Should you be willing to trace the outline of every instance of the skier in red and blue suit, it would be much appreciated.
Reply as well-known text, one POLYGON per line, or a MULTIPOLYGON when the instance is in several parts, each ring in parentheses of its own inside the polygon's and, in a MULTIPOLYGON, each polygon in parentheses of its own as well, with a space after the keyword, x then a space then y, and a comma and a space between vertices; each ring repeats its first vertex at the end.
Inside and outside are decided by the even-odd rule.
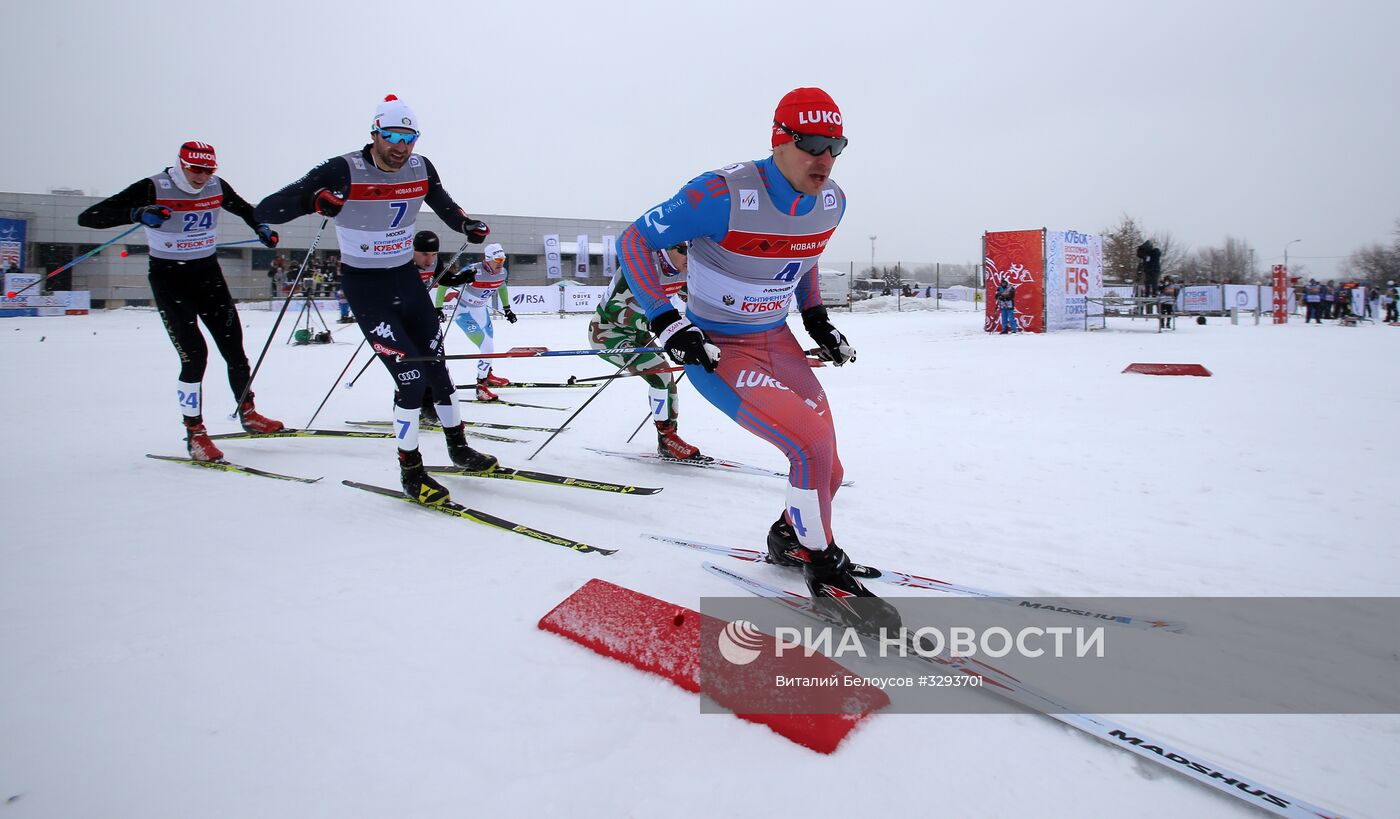
POLYGON ((829 176, 836 158, 846 147, 840 110, 826 92, 816 88, 798 88, 783 97, 774 114, 771 157, 733 164, 692 179, 673 197, 642 214, 619 238, 620 267, 658 339, 675 362, 683 364, 698 392, 738 424, 778 448, 791 462, 785 511, 768 531, 768 548, 776 563, 802 567, 812 595, 847 601, 853 597, 875 598, 862 606, 861 621, 898 628, 899 616, 850 574, 851 563, 832 535, 831 502, 843 478, 831 410, 824 392, 785 319, 795 298, 807 331, 837 367, 856 360, 856 350, 830 323, 818 286, 818 260, 845 212, 845 195, 829 176), (687 315, 682 317, 666 296, 655 266, 647 262, 655 250, 690 240, 687 315))

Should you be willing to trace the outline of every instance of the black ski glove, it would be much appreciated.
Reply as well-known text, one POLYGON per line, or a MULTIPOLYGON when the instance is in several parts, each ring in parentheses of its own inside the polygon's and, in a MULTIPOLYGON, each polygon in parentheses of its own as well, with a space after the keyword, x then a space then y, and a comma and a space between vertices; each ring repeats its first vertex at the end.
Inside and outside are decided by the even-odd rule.
POLYGON ((278 245, 280 238, 279 233, 266 224, 259 224, 255 231, 259 241, 269 248, 274 248, 278 245))
POLYGON ((451 287, 460 287, 473 283, 477 269, 475 265, 463 265, 455 271, 448 270, 439 274, 436 280, 437 285, 451 287))
POLYGON ((653 333, 666 352, 675 363, 700 365, 708 372, 714 372, 721 355, 721 350, 711 342, 702 330, 680 316, 676 310, 669 309, 650 321, 649 325, 653 333))
POLYGON ((823 305, 802 310, 803 324, 809 335, 822 349, 824 358, 829 358, 836 367, 856 360, 856 351, 849 342, 829 321, 826 309, 823 305))
POLYGON ((490 233, 490 227, 483 221, 468 218, 464 216, 464 221, 459 230, 459 232, 466 234, 468 243, 473 244, 482 244, 490 233))
POLYGON ((312 206, 315 213, 330 218, 336 217, 345 204, 345 198, 338 193, 322 188, 315 192, 312 198, 312 206))

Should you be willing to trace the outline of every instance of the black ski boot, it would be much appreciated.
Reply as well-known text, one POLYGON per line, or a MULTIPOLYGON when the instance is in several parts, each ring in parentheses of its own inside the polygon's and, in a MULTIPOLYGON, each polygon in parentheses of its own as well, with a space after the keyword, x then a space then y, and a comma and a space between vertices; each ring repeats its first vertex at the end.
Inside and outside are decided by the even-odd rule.
POLYGON ((447 489, 431 477, 424 468, 422 458, 418 449, 398 451, 401 473, 401 483, 404 493, 411 499, 428 506, 438 506, 450 500, 450 495, 447 489))
POLYGON ((785 512, 770 528, 767 538, 767 546, 771 562, 777 565, 792 567, 805 566, 808 551, 800 544, 793 526, 787 521, 785 512))
POLYGON ((903 625, 898 612, 893 606, 872 593, 850 573, 851 562, 846 554, 834 543, 819 551, 807 550, 808 562, 803 566, 804 574, 811 596, 818 601, 834 601, 837 605, 828 608, 849 625, 865 633, 878 634, 881 628, 894 635, 903 625))
POLYGON ((455 427, 448 427, 443 429, 447 445, 449 456, 453 464, 468 472, 486 472, 494 469, 499 462, 495 457, 472 449, 467 441, 464 424, 459 424, 455 427))

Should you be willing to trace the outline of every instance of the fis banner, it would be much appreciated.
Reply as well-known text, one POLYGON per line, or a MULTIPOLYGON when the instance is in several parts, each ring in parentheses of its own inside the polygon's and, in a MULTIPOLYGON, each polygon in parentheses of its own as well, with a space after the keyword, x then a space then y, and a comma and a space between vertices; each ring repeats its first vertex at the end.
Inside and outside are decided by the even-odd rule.
POLYGON ((562 275, 560 244, 559 236, 556 234, 544 235, 545 260, 548 279, 560 279, 562 275))
POLYGON ((588 235, 579 235, 577 242, 575 274, 576 278, 589 278, 589 258, 588 235))
MULTIPOLYGON (((1045 230, 1036 230, 993 232, 985 232, 983 244, 986 291, 989 295, 1004 281, 1009 281, 1015 288, 1014 312, 1016 321, 1022 330, 1033 332, 1044 332, 1045 272, 1045 230)), ((984 329, 989 332, 1000 331, 1000 312, 996 307, 995 298, 986 298, 984 329)))
POLYGON ((1101 302, 1090 303, 1089 299, 1101 299, 1104 293, 1102 240, 1100 236, 1072 231, 1048 231, 1046 235, 1045 282, 1045 330, 1050 331, 1074 329, 1083 330, 1087 317, 1102 317, 1103 309, 1101 302))
POLYGON ((24 269, 24 250, 26 239, 27 223, 23 220, 7 218, 0 218, 0 271, 7 271, 12 267, 18 271, 24 269))
POLYGON ((616 258, 616 237, 612 235, 605 235, 602 237, 603 251, 603 275, 611 284, 617 269, 616 258))

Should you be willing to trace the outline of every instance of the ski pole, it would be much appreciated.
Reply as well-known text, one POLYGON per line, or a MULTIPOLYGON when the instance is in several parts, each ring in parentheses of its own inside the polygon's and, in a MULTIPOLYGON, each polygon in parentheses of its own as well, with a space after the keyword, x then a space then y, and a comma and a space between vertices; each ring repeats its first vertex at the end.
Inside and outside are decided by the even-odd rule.
POLYGON ((272 340, 304 275, 310 260, 316 249, 321 239, 330 218, 324 218, 302 263, 288 295, 269 334, 248 381, 237 400, 234 412, 228 417, 233 418, 237 416, 238 410, 246 399, 268 351, 272 340))
MULTIPOLYGON (((581 406, 552 433, 526 460, 532 460, 537 455, 556 437, 595 399, 603 392, 612 381, 605 381, 602 386, 586 399, 581 406)), ((631 361, 624 361, 615 374, 620 373, 630 365, 631 361)))
MULTIPOLYGON (((449 355, 442 357, 447 360, 544 357, 596 355, 641 355, 664 352, 662 347, 633 347, 629 348, 566 350, 553 351, 543 348, 516 348, 506 352, 485 354, 481 353, 470 354, 449 355)), ((400 359, 406 362, 433 361, 438 359, 432 356, 415 356, 400 359)))
POLYGON ((217 244, 215 248, 221 248, 241 245, 261 242, 263 240, 256 238, 252 239, 242 240, 237 241, 217 244))
POLYGON ((353 379, 345 385, 345 389, 351 389, 362 375, 366 372, 369 367, 375 360, 375 356, 373 354, 359 372, 354 379, 353 379))
POLYGON ((656 369, 637 372, 579 378, 571 375, 565 383, 572 384, 578 384, 591 382, 643 376, 648 375, 656 375, 684 371, 683 365, 656 369))
POLYGON ((145 225, 138 223, 112 239, 81 255, 56 270, 16 291, 10 291, 6 293, 6 298, 13 299, 33 287, 71 268, 115 243, 145 225))
MULTIPOLYGON (((314 413, 305 425, 305 428, 311 428, 320 412, 324 407, 334 390, 336 385, 345 374, 367 341, 367 338, 362 340, 360 344, 356 349, 341 372, 333 382, 331 387, 314 413)), ((371 361, 373 361, 373 356, 371 356, 371 361)))

